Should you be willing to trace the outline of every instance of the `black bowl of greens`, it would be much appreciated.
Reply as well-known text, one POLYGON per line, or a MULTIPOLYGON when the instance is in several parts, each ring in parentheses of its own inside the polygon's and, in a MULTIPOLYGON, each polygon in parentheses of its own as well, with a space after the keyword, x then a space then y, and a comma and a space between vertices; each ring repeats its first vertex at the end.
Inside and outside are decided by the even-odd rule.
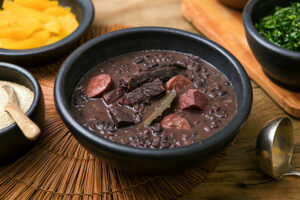
POLYGON ((245 29, 247 41, 256 58, 269 78, 276 83, 289 89, 300 89, 300 9, 300 0, 251 0, 246 6, 243 12, 243 21, 245 29))

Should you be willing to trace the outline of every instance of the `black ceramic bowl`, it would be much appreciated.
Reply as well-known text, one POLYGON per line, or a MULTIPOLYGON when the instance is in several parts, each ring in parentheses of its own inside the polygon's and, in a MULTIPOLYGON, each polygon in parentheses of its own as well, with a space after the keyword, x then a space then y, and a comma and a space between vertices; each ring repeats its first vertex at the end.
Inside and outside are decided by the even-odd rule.
MULTIPOLYGON (((28 71, 21 67, 12 64, 0 62, 0 80, 13 82, 24 86, 28 88, 34 92, 34 97, 32 105, 26 113, 27 116, 31 119, 42 129, 44 121, 44 104, 42 92, 40 86, 38 82, 28 71)), ((19 156, 25 153, 34 143, 26 138, 23 134, 19 128, 16 123, 15 123, 3 129, 0 129, 0 165, 5 164, 19 156)))
POLYGON ((241 65, 230 53, 220 46, 209 40, 194 34, 174 29, 164 28, 145 27, 128 29, 110 33, 96 38, 88 42, 80 47, 69 56, 62 66, 58 74, 55 84, 55 101, 57 110, 65 123, 79 142, 88 150, 109 163, 114 167, 137 173, 163 172, 187 168, 206 160, 216 154, 229 143, 236 135, 245 122, 250 112, 252 100, 252 92, 249 79, 245 71, 241 65), (221 131, 203 142, 180 148, 163 150, 139 149, 115 143, 98 136, 88 130, 78 123, 71 112, 70 106, 72 93, 76 85, 82 76, 91 69, 110 58, 130 52, 145 50, 149 49, 173 50, 192 54, 200 57, 213 65, 226 75, 232 83, 237 95, 238 105, 238 109, 237 114, 231 122, 221 131))
POLYGON ((250 47, 259 63, 260 63, 265 73, 274 81, 285 87, 295 89, 300 88, 300 53, 288 50, 274 44, 270 42, 265 38, 259 34, 254 25, 259 19, 267 15, 277 6, 288 6, 292 2, 300 2, 300 0, 251 0, 246 6, 243 12, 243 21, 246 34, 246 37, 250 47))
POLYGON ((67 6, 71 7, 71 11, 75 14, 79 23, 79 27, 71 34, 65 38, 57 42, 50 45, 38 48, 31 49, 25 50, 12 50, 0 48, 0 61, 12 63, 17 64, 23 66, 34 66, 48 63, 55 60, 64 55, 69 51, 76 46, 76 43, 80 38, 88 29, 93 21, 94 15, 94 8, 91 0, 59 0, 59 4, 63 6, 67 6))

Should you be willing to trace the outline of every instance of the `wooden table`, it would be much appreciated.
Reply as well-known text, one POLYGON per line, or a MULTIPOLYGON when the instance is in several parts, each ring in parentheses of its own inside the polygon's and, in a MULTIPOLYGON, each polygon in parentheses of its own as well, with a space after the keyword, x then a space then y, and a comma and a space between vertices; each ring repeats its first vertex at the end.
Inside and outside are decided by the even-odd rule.
MULTIPOLYGON (((252 82, 254 98, 252 110, 250 117, 235 143, 229 150, 221 163, 210 175, 206 180, 198 185, 188 194, 181 199, 183 200, 216 199, 270 199, 274 200, 283 199, 300 199, 300 178, 294 177, 287 177, 280 181, 275 181, 267 177, 260 171, 256 162, 255 151, 255 145, 257 136, 260 130, 267 121, 271 119, 287 115, 284 111, 275 104, 273 100, 269 98, 264 91, 253 82, 252 82)), ((132 26, 162 26, 178 28, 200 34, 181 16, 180 7, 181 0, 93 0, 96 10, 95 24, 124 24, 132 26)), ((295 144, 294 155, 292 163, 295 167, 300 167, 300 120, 293 119, 295 135, 295 144)))

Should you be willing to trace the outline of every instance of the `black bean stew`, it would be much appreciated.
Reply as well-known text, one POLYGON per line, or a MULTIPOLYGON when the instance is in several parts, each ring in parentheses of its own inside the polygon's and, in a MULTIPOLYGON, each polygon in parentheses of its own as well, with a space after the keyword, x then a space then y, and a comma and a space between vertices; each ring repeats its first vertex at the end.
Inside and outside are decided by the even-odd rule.
POLYGON ((111 141, 140 148, 147 148, 158 149, 179 147, 199 142, 215 134, 226 126, 236 114, 237 102, 234 90, 226 77, 208 63, 195 56, 173 51, 149 50, 126 54, 112 59, 104 63, 85 74, 76 87, 72 97, 72 110, 76 118, 81 124, 94 133, 111 141))

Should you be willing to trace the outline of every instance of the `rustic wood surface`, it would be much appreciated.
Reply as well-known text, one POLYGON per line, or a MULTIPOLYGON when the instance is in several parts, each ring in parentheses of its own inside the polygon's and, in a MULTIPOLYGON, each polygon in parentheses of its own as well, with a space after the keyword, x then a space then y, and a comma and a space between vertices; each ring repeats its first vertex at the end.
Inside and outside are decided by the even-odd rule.
MULTIPOLYGON (((275 200, 284 199, 300 199, 300 178, 294 177, 287 177, 280 181, 276 181, 272 180, 263 174, 258 168, 255 157, 255 144, 258 133, 265 123, 271 119, 284 116, 288 116, 262 89, 252 81, 254 98, 252 112, 245 126, 241 131, 240 135, 234 145, 230 148, 221 164, 212 172, 207 180, 201 183, 188 194, 181 199, 183 200, 216 199, 270 199, 275 200)), ((177 28, 200 34, 193 27, 193 26, 185 20, 180 11, 181 0, 93 0, 96 10, 95 24, 124 24, 132 26, 164 26, 177 28)), ((300 121, 291 117, 294 125, 295 137, 295 146, 292 164, 299 169, 300 165, 300 121)))

